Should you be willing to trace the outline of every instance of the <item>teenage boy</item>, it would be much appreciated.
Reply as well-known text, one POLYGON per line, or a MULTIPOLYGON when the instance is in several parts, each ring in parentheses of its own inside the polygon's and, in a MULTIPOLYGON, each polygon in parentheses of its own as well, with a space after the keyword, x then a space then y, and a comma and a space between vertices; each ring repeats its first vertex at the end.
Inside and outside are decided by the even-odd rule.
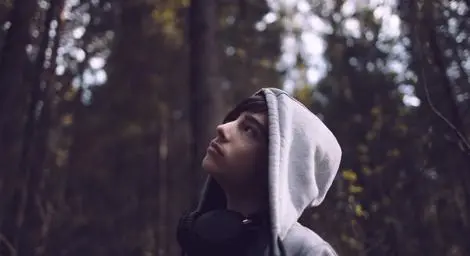
POLYGON ((337 255, 330 245, 314 232, 298 223, 298 219, 306 208, 317 206, 322 202, 338 170, 341 158, 341 149, 335 137, 322 121, 299 102, 280 89, 264 88, 243 101, 230 112, 216 129, 217 135, 210 143, 201 165, 208 175, 197 209, 181 218, 178 228, 178 241, 182 247, 183 255, 192 256, 230 255, 245 256, 329 256, 337 255))

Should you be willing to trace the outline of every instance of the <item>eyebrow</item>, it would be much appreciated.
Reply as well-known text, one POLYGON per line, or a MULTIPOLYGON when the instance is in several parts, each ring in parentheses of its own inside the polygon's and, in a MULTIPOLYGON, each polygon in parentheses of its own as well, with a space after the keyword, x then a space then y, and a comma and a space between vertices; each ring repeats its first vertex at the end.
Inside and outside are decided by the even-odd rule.
POLYGON ((244 116, 245 120, 251 123, 256 126, 258 130, 266 136, 267 136, 267 131, 265 126, 259 122, 256 118, 249 114, 245 114, 244 116))

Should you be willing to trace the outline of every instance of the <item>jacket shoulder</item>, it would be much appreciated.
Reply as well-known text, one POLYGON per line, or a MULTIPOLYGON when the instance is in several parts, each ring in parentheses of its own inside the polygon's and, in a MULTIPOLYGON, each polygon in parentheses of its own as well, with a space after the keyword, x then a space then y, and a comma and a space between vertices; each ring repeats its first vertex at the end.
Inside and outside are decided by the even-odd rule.
POLYGON ((297 222, 290 229, 286 236, 283 240, 282 243, 287 256, 337 256, 337 255, 333 248, 324 240, 317 234, 308 228, 304 226, 297 222))

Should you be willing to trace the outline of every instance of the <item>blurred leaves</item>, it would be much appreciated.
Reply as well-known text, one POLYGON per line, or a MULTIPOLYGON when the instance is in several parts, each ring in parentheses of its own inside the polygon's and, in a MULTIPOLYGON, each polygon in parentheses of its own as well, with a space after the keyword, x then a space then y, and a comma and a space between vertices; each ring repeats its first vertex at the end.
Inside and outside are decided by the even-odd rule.
MULTIPOLYGON (((62 255, 179 255, 174 239, 177 217, 190 206, 189 198, 195 195, 193 174, 189 167, 191 114, 189 85, 190 55, 188 12, 191 2, 187 0, 84 1, 66 1, 48 23, 46 12, 52 1, 30 2, 17 0, 0 2, 1 79, 0 109, 1 141, 0 208, 1 255, 17 249, 17 256, 62 255), (31 129, 26 123, 32 117, 36 118, 31 129), (39 50, 40 42, 46 42, 47 49, 39 50), (46 63, 33 63, 44 55, 46 63), (13 16, 13 11, 24 16, 13 16)), ((343 158, 338 175, 324 203, 302 220, 333 245, 340 255, 468 255, 470 191, 469 153, 455 131, 470 139, 470 95, 468 59, 469 40, 468 2, 461 0, 439 2, 419 0, 368 4, 351 1, 298 2, 292 6, 252 1, 218 1, 213 25, 216 30, 215 45, 208 54, 218 59, 217 71, 211 81, 220 86, 224 111, 262 87, 284 87, 322 119, 334 133, 343 148, 343 158)))
POLYGON ((343 176, 344 179, 349 181, 354 182, 357 180, 357 174, 351 170, 346 170, 342 172, 343 176))

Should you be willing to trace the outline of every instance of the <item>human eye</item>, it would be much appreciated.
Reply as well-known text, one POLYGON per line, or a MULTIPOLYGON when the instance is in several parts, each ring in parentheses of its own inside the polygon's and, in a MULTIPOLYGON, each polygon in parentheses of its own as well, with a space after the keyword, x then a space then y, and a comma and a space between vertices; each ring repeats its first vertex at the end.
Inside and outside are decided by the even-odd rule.
POLYGON ((256 137, 256 129, 252 126, 251 125, 246 123, 247 122, 242 122, 241 125, 241 130, 244 134, 249 136, 252 137, 256 137))

